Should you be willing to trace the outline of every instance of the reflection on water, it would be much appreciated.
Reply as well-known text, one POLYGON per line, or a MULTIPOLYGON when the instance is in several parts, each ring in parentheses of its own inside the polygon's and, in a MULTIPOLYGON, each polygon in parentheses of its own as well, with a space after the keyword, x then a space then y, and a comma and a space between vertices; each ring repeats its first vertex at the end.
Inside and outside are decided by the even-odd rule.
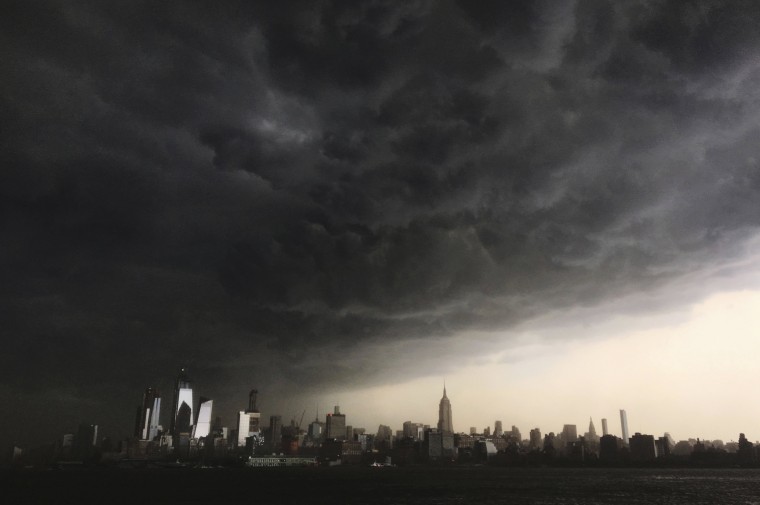
POLYGON ((453 467, 445 468, 354 468, 164 470, 100 470, 29 472, 3 474, 1 484, 9 503, 104 503, 225 504, 270 503, 297 504, 344 503, 367 504, 589 504, 723 504, 760 505, 760 469, 625 469, 453 467))

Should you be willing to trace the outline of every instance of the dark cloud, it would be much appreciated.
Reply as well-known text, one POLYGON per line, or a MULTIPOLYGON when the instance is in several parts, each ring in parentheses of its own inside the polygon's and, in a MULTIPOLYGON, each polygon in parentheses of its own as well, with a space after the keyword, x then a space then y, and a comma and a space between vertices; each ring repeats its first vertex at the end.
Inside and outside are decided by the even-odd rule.
POLYGON ((740 63, 756 49, 759 36, 755 27, 760 8, 756 3, 748 1, 730 2, 711 1, 691 4, 662 2, 657 4, 650 10, 636 10, 632 20, 632 38, 643 43, 646 47, 664 54, 675 67, 682 71, 695 72, 713 71, 718 67, 740 63))
POLYGON ((406 342, 437 342, 441 360, 462 350, 449 344, 471 332, 508 329, 546 311, 562 311, 660 287, 682 276, 712 268, 736 258, 760 222, 759 195, 757 25, 760 13, 752 2, 647 2, 627 4, 583 0, 561 6, 534 2, 361 2, 263 3, 66 4, 55 2, 11 2, 2 17, 0 79, 0 225, 3 236, 0 298, 4 350, 0 358, 0 394, 13 403, 36 411, 67 402, 80 406, 61 421, 100 418, 127 432, 132 405, 147 382, 168 388, 175 367, 189 362, 196 378, 231 413, 251 383, 285 396, 381 380, 390 368, 396 381, 428 372, 426 362, 406 342))

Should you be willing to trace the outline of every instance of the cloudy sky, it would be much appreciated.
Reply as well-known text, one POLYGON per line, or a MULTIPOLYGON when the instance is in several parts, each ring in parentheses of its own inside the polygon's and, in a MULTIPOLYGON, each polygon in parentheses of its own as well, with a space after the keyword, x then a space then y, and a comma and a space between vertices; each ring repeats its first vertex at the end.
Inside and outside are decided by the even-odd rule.
POLYGON ((180 365, 189 366, 197 392, 215 399, 216 412, 230 425, 252 386, 259 389, 263 413, 310 419, 339 402, 350 423, 374 431, 381 422, 398 429, 405 419, 434 424, 444 378, 453 404, 454 429, 482 428, 496 420, 546 432, 607 417, 613 433, 619 434, 618 409, 627 408, 632 431, 735 440, 740 430, 760 439, 757 367, 760 351, 760 5, 751 0, 687 2, 580 0, 576 2, 224 2, 7 2, 0 18, 0 336, 0 391, 2 440, 24 443, 47 442, 87 420, 115 436, 129 435, 143 388, 156 385, 170 404, 172 381, 180 365))

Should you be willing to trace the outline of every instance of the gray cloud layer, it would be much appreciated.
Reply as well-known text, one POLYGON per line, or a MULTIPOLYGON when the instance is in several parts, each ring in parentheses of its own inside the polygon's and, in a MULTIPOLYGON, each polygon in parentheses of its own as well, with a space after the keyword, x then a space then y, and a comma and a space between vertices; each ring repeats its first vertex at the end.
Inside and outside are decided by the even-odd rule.
POLYGON ((759 6, 754 2, 611 2, 599 0, 558 5, 547 2, 361 2, 331 2, 210 5, 200 2, 118 5, 15 2, 2 18, 0 224, 4 238, 0 265, 4 353, 0 357, 0 395, 10 403, 30 408, 76 405, 80 413, 127 427, 132 405, 147 382, 167 384, 179 363, 191 363, 212 394, 243 397, 250 382, 289 394, 305 383, 321 388, 345 381, 372 381, 390 365, 375 358, 408 360, 403 342, 412 339, 440 340, 470 331, 506 328, 549 309, 562 310, 651 288, 735 258, 760 221, 759 6))

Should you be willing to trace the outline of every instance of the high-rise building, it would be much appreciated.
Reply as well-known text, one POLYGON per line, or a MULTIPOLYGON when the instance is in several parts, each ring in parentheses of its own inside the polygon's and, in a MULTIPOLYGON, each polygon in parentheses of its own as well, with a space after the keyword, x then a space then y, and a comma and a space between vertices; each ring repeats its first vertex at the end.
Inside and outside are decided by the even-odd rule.
POLYGON ((324 429, 324 424, 317 419, 308 425, 308 436, 314 441, 321 439, 323 435, 324 429))
POLYGON ((620 454, 620 449, 623 447, 622 440, 610 434, 606 434, 601 437, 600 442, 600 448, 599 457, 601 461, 610 462, 618 461, 620 454))
POLYGON ((437 430, 427 430, 424 435, 423 450, 423 454, 428 460, 433 461, 447 460, 450 461, 454 459, 455 452, 454 441, 454 437, 453 433, 448 433, 437 430))
POLYGON ((497 436, 502 436, 503 434, 502 421, 498 420, 496 420, 494 426, 494 435, 497 436))
POLYGON ((176 446, 181 436, 185 435, 189 438, 192 430, 193 422, 193 392, 191 383, 188 377, 186 368, 182 368, 179 373, 175 384, 173 405, 170 422, 170 431, 176 446))
POLYGON ((590 418, 589 426, 588 431, 584 436, 586 442, 589 442, 593 444, 599 442, 599 436, 597 435, 595 427, 592 419, 590 418))
POLYGON ((156 397, 154 400, 154 405, 150 415, 148 430, 148 440, 155 440, 159 435, 162 430, 162 427, 160 423, 161 401, 161 397, 156 397))
MULTIPOLYGON (((253 412, 239 411, 238 418, 237 443, 238 447, 243 447, 247 445, 247 439, 251 437, 255 437, 258 439, 262 439, 260 425, 260 412, 253 412)), ((257 443, 253 445, 259 445, 257 443)))
POLYGON ((522 439, 520 430, 514 425, 512 425, 510 435, 514 441, 520 442, 522 439))
POLYGON ((622 433, 623 444, 627 446, 629 445, 629 432, 628 427, 627 414, 625 410, 621 409, 620 412, 621 427, 622 433))
POLYGON ((557 436, 552 432, 549 433, 545 435, 544 434, 542 450, 548 454, 554 454, 557 448, 556 446, 557 442, 557 436))
POLYGON ((603 436, 607 435, 609 434, 607 420, 608 419, 604 418, 602 420, 602 424, 603 436))
POLYGON ((566 444, 570 442, 574 442, 578 441, 577 430, 576 425, 572 425, 566 424, 563 428, 562 437, 563 435, 563 442, 566 444))
POLYGON ((260 419, 260 413, 257 407, 257 397, 258 392, 255 388, 249 392, 249 403, 247 411, 239 411, 238 416, 237 444, 239 448, 247 445, 247 439, 250 437, 255 437, 254 446, 258 445, 263 439, 261 436, 260 419))
POLYGON ((531 450, 540 450, 542 447, 542 438, 541 433, 539 428, 535 428, 530 430, 530 444, 529 446, 531 450))
POLYGON ((392 430, 389 426, 380 424, 378 428, 377 434, 375 438, 375 444, 377 449, 389 449, 393 447, 393 439, 392 430))
POLYGON ((656 454, 658 458, 663 457, 661 458, 666 458, 670 456, 670 452, 671 446, 670 446, 668 438, 663 436, 656 439, 655 443, 656 447, 656 454))
POLYGON ((153 440, 158 434, 161 399, 157 389, 151 387, 147 387, 143 395, 143 400, 141 405, 138 409, 137 419, 135 429, 135 436, 143 440, 153 440))
POLYGON ((175 428, 177 435, 177 440, 186 437, 189 439, 193 428, 192 407, 185 402, 182 402, 178 411, 175 424, 175 428))
POLYGON ((334 406, 334 412, 326 415, 326 432, 325 437, 326 439, 345 440, 346 434, 346 418, 345 414, 341 414, 339 406, 334 406))
POLYGON ((324 423, 319 420, 318 409, 318 405, 317 408, 315 418, 308 426, 307 434, 309 438, 312 443, 318 443, 323 437, 325 430, 324 423))
POLYGON ((84 423, 80 424, 76 435, 73 440, 74 444, 73 451, 75 458, 85 461, 95 456, 95 449, 98 439, 98 425, 91 425, 84 423))
POLYGON ((443 391, 443 396, 440 401, 439 405, 438 430, 442 433, 454 434, 453 433, 452 414, 450 401, 447 396, 445 384, 444 386, 443 391))
POLYGON ((409 421, 403 422, 403 438, 410 438, 414 440, 422 440, 424 437, 424 428, 422 423, 416 423, 409 421))
POLYGON ((655 460, 657 456, 655 437, 651 435, 644 435, 640 433, 635 433, 631 438, 629 443, 630 449, 630 458, 632 462, 647 462, 655 460))
POLYGON ((249 393, 249 403, 248 408, 245 412, 255 413, 259 413, 257 406, 257 398, 258 392, 256 389, 252 389, 249 393))
POLYGON ((200 397, 199 402, 198 416, 197 417, 196 422, 193 428, 193 438, 199 439, 197 438, 207 437, 211 430, 211 420, 213 404, 213 400, 204 397, 200 397))

